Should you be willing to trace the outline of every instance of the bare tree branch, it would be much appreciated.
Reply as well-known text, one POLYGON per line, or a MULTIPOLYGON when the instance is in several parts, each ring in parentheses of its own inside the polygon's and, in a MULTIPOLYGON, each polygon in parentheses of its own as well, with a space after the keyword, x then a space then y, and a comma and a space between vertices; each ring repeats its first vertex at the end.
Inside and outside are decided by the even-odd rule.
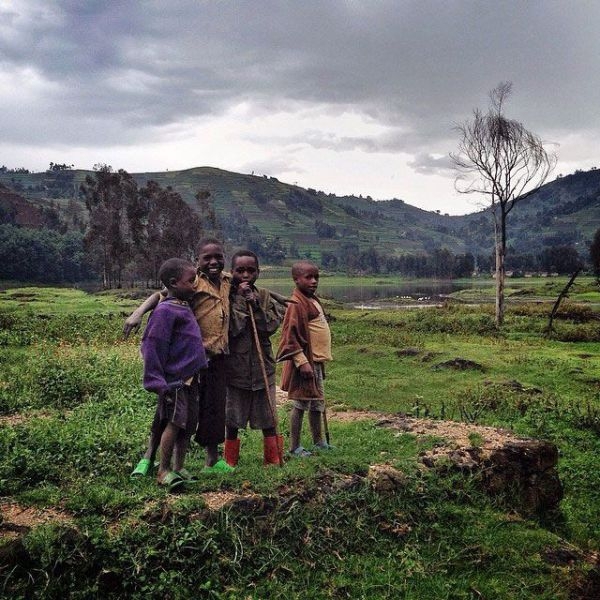
POLYGON ((496 247, 496 326, 502 325, 504 310, 504 262, 506 249, 507 217, 517 204, 542 186, 556 164, 556 154, 546 150, 540 137, 526 129, 521 122, 507 118, 504 113, 504 106, 512 91, 512 82, 502 82, 490 92, 490 103, 487 114, 478 109, 473 109, 473 118, 455 127, 459 137, 458 152, 449 154, 456 169, 455 187, 458 192, 467 194, 476 193, 489 197, 494 220, 496 247))

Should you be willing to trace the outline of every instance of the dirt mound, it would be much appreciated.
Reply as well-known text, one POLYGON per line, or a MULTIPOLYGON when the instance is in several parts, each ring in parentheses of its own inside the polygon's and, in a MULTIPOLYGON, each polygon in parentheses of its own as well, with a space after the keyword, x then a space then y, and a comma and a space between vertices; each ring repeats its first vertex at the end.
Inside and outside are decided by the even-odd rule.
POLYGON ((415 419, 404 416, 390 416, 378 420, 378 425, 417 435, 426 435, 441 439, 440 443, 420 455, 421 462, 427 467, 442 470, 456 470, 479 474, 483 489, 492 496, 502 496, 511 503, 515 510, 525 514, 541 513, 556 510, 563 495, 562 485, 558 476, 558 448, 549 442, 520 437, 508 430, 449 421, 436 421, 424 419, 415 419))

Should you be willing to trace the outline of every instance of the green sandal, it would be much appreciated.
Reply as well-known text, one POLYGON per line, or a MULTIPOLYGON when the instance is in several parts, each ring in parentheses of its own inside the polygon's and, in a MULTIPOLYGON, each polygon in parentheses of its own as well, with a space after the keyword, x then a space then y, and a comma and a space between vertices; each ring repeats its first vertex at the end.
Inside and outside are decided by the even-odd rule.
POLYGON ((201 480, 187 470, 186 468, 183 468, 178 471, 174 471, 174 473, 178 475, 183 479, 185 483, 197 483, 201 480))
POLYGON ((136 479, 141 477, 145 477, 151 474, 152 468, 153 470, 153 465, 151 460, 146 458, 142 458, 137 465, 130 475, 130 479, 136 479))
POLYGON ((173 471, 168 471, 162 478, 157 481, 160 486, 167 487, 169 492, 173 491, 184 485, 184 479, 177 473, 173 471))
POLYGON ((231 466, 225 461, 223 459, 219 459, 214 465, 210 466, 206 466, 202 469, 202 473, 208 474, 213 473, 231 473, 235 471, 235 468, 231 466))

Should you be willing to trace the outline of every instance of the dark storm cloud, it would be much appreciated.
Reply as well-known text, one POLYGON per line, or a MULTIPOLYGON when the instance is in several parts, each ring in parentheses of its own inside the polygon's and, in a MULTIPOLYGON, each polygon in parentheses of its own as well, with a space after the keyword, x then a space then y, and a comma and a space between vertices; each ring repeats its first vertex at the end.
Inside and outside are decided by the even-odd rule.
POLYGON ((298 106, 318 106, 361 113, 391 130, 373 137, 307 135, 301 142, 339 150, 354 148, 374 152, 405 151, 436 153, 451 137, 451 125, 468 117, 473 106, 485 106, 487 91, 502 80, 513 80, 515 92, 510 111, 536 130, 549 130, 597 128, 600 118, 596 102, 600 76, 595 64, 600 46, 595 28, 600 14, 600 4, 545 1, 491 3, 475 1, 320 1, 242 0, 227 2, 172 1, 168 2, 73 2, 17 2, 0 14, 0 74, 21 73, 23 78, 40 77, 44 85, 0 99, 0 123, 6 141, 132 143, 157 136, 156 126, 220 114, 243 100, 265 111, 276 111, 298 106))

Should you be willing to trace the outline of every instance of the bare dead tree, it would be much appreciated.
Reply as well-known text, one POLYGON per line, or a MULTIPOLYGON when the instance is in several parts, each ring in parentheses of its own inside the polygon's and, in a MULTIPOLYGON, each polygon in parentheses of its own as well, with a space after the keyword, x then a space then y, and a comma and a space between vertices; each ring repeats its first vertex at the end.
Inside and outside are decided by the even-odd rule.
POLYGON ((512 82, 503 82, 490 92, 490 104, 487 114, 475 108, 473 118, 455 127, 459 135, 458 152, 450 154, 457 172, 455 186, 458 192, 483 194, 489 199, 494 225, 496 285, 496 326, 500 328, 504 319, 505 260, 507 239, 507 217, 514 207, 522 200, 541 187, 556 164, 556 154, 546 150, 540 137, 526 129, 521 122, 507 118, 504 113, 504 105, 512 90, 512 82))
POLYGON ((561 303, 564 298, 568 297, 568 293, 576 278, 581 271, 583 267, 580 267, 572 274, 570 279, 558 296, 553 306, 545 332, 546 336, 550 336, 555 330, 554 329, 553 322, 561 303))

